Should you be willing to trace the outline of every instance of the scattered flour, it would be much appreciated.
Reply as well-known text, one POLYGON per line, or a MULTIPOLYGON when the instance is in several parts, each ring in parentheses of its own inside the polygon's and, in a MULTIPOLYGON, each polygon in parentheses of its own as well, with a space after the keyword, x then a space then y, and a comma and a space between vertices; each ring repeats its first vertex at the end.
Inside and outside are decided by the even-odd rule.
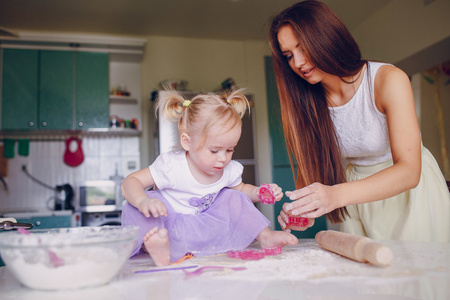
POLYGON ((382 268, 363 263, 359 263, 323 249, 313 241, 300 244, 302 245, 284 247, 282 255, 272 256, 267 256, 263 259, 254 261, 246 261, 230 258, 223 254, 204 257, 195 257, 191 259, 191 264, 202 265, 215 265, 222 266, 247 267, 247 270, 236 272, 217 272, 214 276, 227 276, 233 280, 260 281, 269 278, 279 280, 347 280, 357 277, 371 278, 375 280, 383 277, 398 278, 416 275, 414 270, 403 268, 394 267, 382 268))

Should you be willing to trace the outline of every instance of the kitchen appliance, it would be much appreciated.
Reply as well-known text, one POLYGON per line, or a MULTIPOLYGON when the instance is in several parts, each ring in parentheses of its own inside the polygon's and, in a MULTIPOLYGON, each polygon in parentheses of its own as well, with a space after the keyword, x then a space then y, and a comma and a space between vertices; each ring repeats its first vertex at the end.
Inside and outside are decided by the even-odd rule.
POLYGON ((62 185, 56 186, 55 191, 56 191, 55 200, 54 210, 73 210, 74 208, 72 202, 74 196, 74 192, 72 186, 69 184, 66 184, 62 185))
POLYGON ((120 191, 117 187, 118 184, 113 180, 95 180, 91 181, 87 181, 82 184, 79 189, 79 207, 76 209, 82 212, 100 212, 121 210, 122 204, 120 200, 122 197, 120 191))
POLYGON ((121 225, 121 211, 113 211, 111 212, 92 212, 90 213, 86 212, 81 214, 81 226, 112 226, 121 225))
POLYGON ((74 210, 73 200, 74 198, 74 191, 71 185, 69 184, 58 185, 55 187, 49 185, 39 180, 30 174, 27 169, 25 165, 23 165, 22 170, 28 177, 40 185, 52 190, 55 191, 55 196, 49 200, 54 200, 53 208, 51 204, 48 205, 49 209, 58 210, 74 210))
MULTIPOLYGON (((120 180, 96 180, 92 181, 86 181, 80 186, 79 193, 79 204, 77 209, 81 214, 81 226, 94 226, 117 225, 121 225, 121 212, 124 199, 120 190, 120 180)), ((118 176, 116 170, 116 177, 118 176)))

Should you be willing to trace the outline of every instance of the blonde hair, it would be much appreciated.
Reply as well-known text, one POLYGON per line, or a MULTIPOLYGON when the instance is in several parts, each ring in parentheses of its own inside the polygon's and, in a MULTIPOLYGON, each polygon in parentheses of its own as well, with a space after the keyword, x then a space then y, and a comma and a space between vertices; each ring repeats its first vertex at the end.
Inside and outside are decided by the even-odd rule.
POLYGON ((225 95, 211 94, 201 94, 197 95, 190 100, 185 99, 181 94, 173 90, 169 90, 161 96, 156 106, 156 110, 160 109, 164 118, 174 122, 178 121, 178 129, 180 134, 186 133, 190 135, 201 134, 202 137, 200 147, 204 143, 206 136, 210 128, 219 122, 230 124, 230 130, 237 125, 241 126, 242 122, 242 118, 250 107, 249 102, 244 93, 245 89, 236 89, 225 95))

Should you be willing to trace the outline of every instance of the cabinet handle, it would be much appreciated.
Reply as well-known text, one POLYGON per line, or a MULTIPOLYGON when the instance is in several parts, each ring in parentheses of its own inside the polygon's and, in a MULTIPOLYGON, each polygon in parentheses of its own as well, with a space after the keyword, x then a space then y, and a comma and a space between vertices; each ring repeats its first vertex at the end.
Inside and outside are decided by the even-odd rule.
POLYGON ((31 121, 28 123, 29 127, 34 127, 34 123, 35 122, 31 121))
POLYGON ((44 127, 48 126, 47 125, 47 122, 44 121, 40 124, 44 127))
POLYGON ((79 121, 78 124, 79 127, 83 127, 84 123, 81 121, 79 121))

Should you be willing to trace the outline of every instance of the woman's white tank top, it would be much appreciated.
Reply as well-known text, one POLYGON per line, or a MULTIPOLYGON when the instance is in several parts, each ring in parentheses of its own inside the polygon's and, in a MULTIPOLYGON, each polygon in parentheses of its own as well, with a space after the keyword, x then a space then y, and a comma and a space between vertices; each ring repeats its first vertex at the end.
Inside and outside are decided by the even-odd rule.
POLYGON ((387 64, 375 62, 369 62, 368 68, 364 73, 364 77, 358 89, 352 99, 344 105, 336 107, 329 107, 330 113, 336 132, 342 156, 349 162, 358 165, 372 165, 386 161, 392 158, 390 147, 386 116, 378 110, 375 104, 374 89, 374 82, 376 74, 379 68, 387 64))

